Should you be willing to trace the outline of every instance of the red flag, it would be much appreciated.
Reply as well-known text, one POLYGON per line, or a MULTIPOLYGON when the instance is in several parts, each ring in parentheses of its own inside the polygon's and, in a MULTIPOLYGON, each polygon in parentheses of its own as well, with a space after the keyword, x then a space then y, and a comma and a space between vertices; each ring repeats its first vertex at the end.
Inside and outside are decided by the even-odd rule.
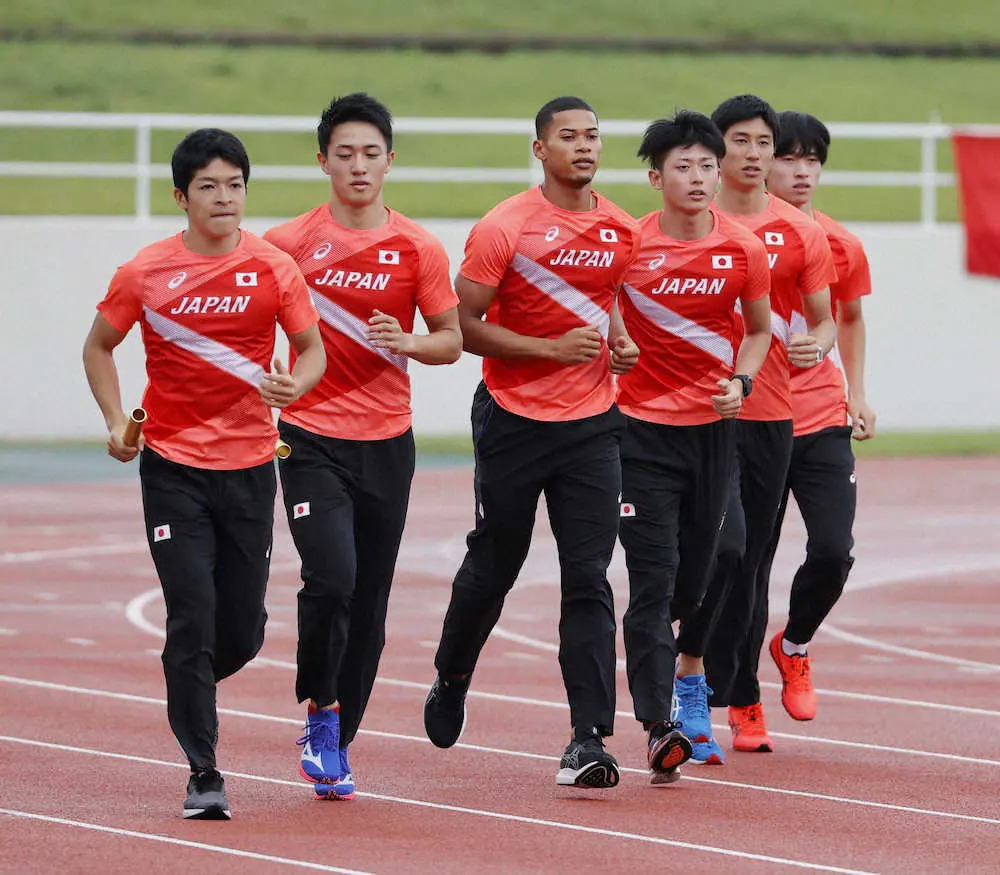
POLYGON ((966 263, 968 272, 972 274, 1000 277, 1000 135, 955 134, 953 138, 954 149, 961 194, 961 205, 966 235, 966 263))

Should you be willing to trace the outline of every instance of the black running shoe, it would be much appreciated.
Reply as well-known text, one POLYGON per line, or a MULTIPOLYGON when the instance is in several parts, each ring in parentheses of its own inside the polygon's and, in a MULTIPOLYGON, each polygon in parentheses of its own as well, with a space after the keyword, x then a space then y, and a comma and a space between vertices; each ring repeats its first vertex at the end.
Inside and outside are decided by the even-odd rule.
POLYGON ((692 743, 680 730, 680 722, 665 722, 653 725, 649 730, 648 761, 651 777, 650 784, 664 784, 676 782, 680 777, 679 766, 690 759, 692 754, 692 743))
POLYGON ((192 773, 188 783, 187 794, 183 809, 183 816, 187 819, 225 820, 231 819, 231 811, 225 792, 223 778, 216 769, 200 769, 192 773))
POLYGON ((620 779, 620 770, 615 758, 605 750, 603 739, 597 731, 594 729, 584 733, 574 732, 574 738, 566 749, 560 761, 560 769, 556 777, 557 785, 593 788, 610 788, 616 786, 620 779))
POLYGON ((447 680, 438 674, 426 698, 424 708, 424 723, 426 734, 433 744, 440 748, 449 748, 457 742, 464 729, 466 718, 465 700, 472 676, 447 680))

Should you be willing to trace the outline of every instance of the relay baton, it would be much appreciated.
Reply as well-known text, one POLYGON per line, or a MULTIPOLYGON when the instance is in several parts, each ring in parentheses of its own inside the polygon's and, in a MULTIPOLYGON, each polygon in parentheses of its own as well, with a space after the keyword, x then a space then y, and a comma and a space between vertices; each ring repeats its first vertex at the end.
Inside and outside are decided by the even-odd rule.
POLYGON ((275 454, 278 459, 281 460, 287 459, 291 454, 292 450, 291 446, 279 438, 276 444, 275 450, 275 454))
POLYGON ((129 447, 134 447, 136 446, 144 424, 147 418, 147 413, 142 407, 136 407, 131 412, 123 433, 123 444, 129 447))

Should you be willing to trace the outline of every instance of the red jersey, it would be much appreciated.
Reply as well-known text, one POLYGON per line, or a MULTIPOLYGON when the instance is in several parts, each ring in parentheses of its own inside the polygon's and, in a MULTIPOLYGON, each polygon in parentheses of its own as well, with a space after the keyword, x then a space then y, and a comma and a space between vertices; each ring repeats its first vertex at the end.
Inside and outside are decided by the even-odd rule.
POLYGON ((686 242, 668 237, 659 228, 659 210, 640 220, 641 248, 637 259, 626 273, 619 305, 628 333, 641 350, 637 365, 618 379, 618 405, 624 413, 635 418, 666 425, 699 425, 719 420, 710 397, 719 393, 717 381, 733 376, 738 301, 753 301, 766 296, 771 286, 766 248, 758 238, 728 215, 712 211, 713 229, 706 237, 686 242))
POLYGON ((307 330, 318 318, 301 275, 291 257, 243 229, 236 249, 223 256, 200 255, 185 247, 182 233, 144 248, 136 257, 118 269, 98 309, 113 327, 125 333, 140 319, 148 380, 142 404, 148 415, 144 428, 145 444, 170 461, 198 468, 222 470, 242 469, 272 461, 277 434, 271 411, 257 391, 263 376, 270 370, 274 349, 276 320, 289 336, 307 330))
POLYGON ((731 215, 735 220, 755 233, 765 244, 771 269, 772 343, 766 359, 755 380, 752 395, 743 402, 740 418, 746 420, 769 421, 792 419, 789 365, 787 354, 793 308, 801 307, 800 296, 818 293, 828 287, 837 278, 827 237, 815 222, 799 210, 775 196, 769 196, 765 210, 755 215, 731 215))
MULTIPOLYGON (((846 425, 848 421, 844 378, 840 366, 840 361, 836 346, 821 364, 809 369, 791 368, 791 381, 794 436, 814 433, 828 427, 846 425)), ((826 234, 832 251, 838 278, 830 287, 832 308, 835 316, 841 302, 858 299, 871 293, 871 281, 868 260, 860 240, 841 225, 821 212, 814 210, 814 219, 826 234)), ((806 331, 805 319, 799 306, 793 309, 792 330, 797 333, 806 331)))
POLYGON ((569 366, 537 358, 509 359, 483 357, 483 378, 491 394, 505 410, 536 420, 561 421, 580 419, 606 412, 614 402, 614 380, 609 368, 609 351, 606 345, 610 316, 621 279, 640 245, 636 220, 605 198, 595 193, 596 207, 586 212, 569 211, 552 204, 537 186, 499 203, 470 232, 460 273, 468 280, 498 289, 486 319, 522 335, 554 339, 577 327, 596 326, 605 339, 601 352, 590 362, 569 366))
POLYGON ((368 320, 377 309, 396 318, 405 332, 412 332, 417 308, 423 316, 436 316, 457 306, 458 300, 451 285, 448 257, 437 237, 400 213, 387 209, 387 223, 372 230, 347 229, 335 221, 326 203, 290 221, 267 231, 264 238, 292 256, 305 276, 320 317, 329 366, 317 387, 281 412, 281 420, 322 435, 349 440, 379 440, 398 436, 411 427, 409 358, 372 346, 367 338, 368 320))

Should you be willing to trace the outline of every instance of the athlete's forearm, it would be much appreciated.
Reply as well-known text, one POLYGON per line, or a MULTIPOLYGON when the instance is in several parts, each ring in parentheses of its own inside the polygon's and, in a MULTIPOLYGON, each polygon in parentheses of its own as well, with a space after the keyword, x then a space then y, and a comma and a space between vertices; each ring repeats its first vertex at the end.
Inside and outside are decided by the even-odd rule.
POLYGON ((112 352, 89 342, 84 347, 83 359, 86 374, 91 391, 104 417, 107 429, 111 432, 122 426, 125 421, 125 415, 122 408, 119 378, 112 352))
POLYGON ((848 392, 849 396, 862 400, 866 395, 864 376, 866 349, 866 327, 863 319, 858 319, 842 319, 839 326, 838 339, 838 345, 848 384, 848 392))
POLYGON ((451 364, 459 359, 462 349, 462 336, 459 330, 451 328, 441 328, 424 335, 411 335, 412 350, 407 352, 408 357, 423 364, 432 365, 451 364))
POLYGON ((300 351, 296 351, 297 357, 291 373, 295 381, 299 398, 315 387, 325 372, 326 366, 326 355, 324 345, 320 342, 307 345, 300 351))
POLYGON ((477 319, 463 317, 461 324, 464 351, 486 357, 515 359, 530 358, 539 358, 548 359, 553 357, 554 341, 549 339, 522 335, 504 327, 477 319))
POLYGON ((771 341, 771 334, 768 330, 749 333, 745 335, 739 349, 735 365, 734 373, 744 374, 753 378, 763 365, 769 350, 771 341))

